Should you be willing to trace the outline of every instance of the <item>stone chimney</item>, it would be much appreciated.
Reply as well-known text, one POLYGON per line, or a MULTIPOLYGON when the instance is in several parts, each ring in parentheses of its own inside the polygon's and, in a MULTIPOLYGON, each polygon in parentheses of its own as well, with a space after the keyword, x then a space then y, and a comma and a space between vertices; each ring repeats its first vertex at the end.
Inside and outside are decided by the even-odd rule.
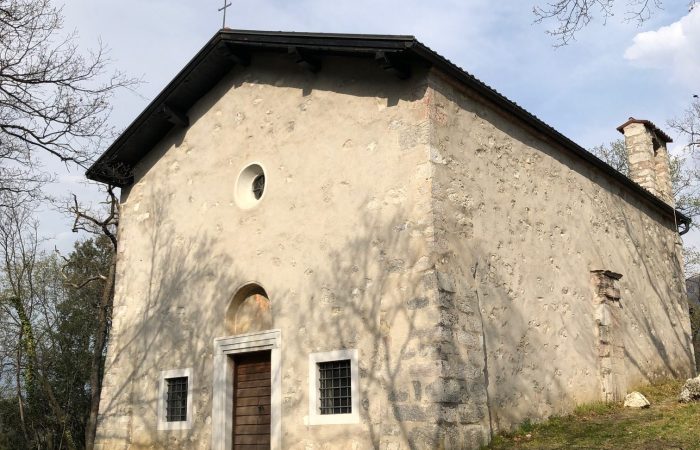
POLYGON ((666 144, 673 141, 670 137, 648 120, 641 120, 631 117, 627 121, 616 129, 625 135, 625 144, 629 165, 629 177, 638 184, 670 205, 674 205, 673 195, 670 171, 670 162, 666 144))

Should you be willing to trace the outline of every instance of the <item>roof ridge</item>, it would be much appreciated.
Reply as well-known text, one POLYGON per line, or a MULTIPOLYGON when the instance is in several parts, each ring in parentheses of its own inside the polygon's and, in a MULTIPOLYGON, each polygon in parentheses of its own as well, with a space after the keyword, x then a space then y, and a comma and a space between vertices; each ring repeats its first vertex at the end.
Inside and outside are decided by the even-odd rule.
POLYGON ((307 37, 333 38, 360 39, 371 39, 373 38, 387 40, 410 40, 417 41, 416 37, 413 35, 379 34, 345 33, 311 32, 286 31, 282 30, 274 31, 221 28, 218 33, 228 34, 256 36, 284 36, 307 37))

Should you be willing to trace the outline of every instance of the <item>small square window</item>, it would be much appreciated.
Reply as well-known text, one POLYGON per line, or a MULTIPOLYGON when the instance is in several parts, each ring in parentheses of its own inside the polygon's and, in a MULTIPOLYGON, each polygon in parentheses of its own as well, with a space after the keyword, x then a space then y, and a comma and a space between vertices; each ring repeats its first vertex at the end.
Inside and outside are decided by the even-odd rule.
POLYGON ((309 412, 307 425, 354 424, 360 422, 359 407, 359 382, 358 353, 357 349, 348 349, 309 354, 309 412))
POLYGON ((319 386, 320 414, 324 415, 329 414, 349 414, 352 412, 351 377, 351 360, 346 360, 322 362, 318 364, 319 372, 319 386))
POLYGON ((160 373, 158 403, 157 409, 158 423, 158 430, 182 430, 191 428, 193 415, 192 393, 193 385, 192 368, 163 371, 160 373))
POLYGON ((167 388, 166 411, 166 420, 169 422, 187 421, 187 403, 188 377, 166 378, 167 388))

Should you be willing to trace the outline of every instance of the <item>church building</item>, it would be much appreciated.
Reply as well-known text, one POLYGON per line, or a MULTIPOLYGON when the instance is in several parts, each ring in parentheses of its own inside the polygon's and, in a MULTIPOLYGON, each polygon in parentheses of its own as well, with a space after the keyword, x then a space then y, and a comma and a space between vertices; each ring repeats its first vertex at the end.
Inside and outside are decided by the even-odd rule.
POLYGON ((121 215, 112 331, 108 348, 97 433, 96 449, 328 450, 477 449, 495 434, 524 422, 568 413, 581 402, 618 401, 633 387, 661 378, 693 376, 694 364, 679 235, 688 230, 690 219, 674 209, 666 144, 672 140, 649 120, 629 118, 618 129, 626 138, 631 178, 624 176, 551 127, 410 36, 389 36, 221 30, 200 50, 86 173, 88 178, 121 187, 121 215))

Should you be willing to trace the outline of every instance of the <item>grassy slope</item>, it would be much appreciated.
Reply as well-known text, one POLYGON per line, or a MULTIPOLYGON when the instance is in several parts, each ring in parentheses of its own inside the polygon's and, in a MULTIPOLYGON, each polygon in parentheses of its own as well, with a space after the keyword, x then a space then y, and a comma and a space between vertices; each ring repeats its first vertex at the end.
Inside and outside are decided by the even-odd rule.
POLYGON ((539 450, 568 449, 620 449, 629 450, 700 449, 700 403, 680 404, 677 400, 683 381, 669 381, 658 385, 642 387, 637 389, 644 394, 652 405, 649 409, 635 410, 624 408, 619 404, 597 404, 581 406, 571 415, 564 417, 554 417, 541 424, 524 424, 515 432, 496 436, 488 449, 535 449, 539 450))

